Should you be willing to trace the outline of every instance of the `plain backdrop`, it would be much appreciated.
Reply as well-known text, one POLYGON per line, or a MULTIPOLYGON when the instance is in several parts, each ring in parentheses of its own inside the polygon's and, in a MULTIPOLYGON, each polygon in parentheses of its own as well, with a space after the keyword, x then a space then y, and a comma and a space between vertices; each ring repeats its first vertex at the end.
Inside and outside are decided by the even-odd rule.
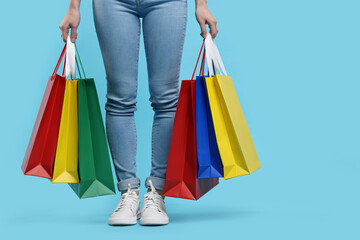
MULTIPOLYGON (((220 184, 198 201, 166 198, 168 212, 171 223, 163 227, 145 227, 138 225, 127 227, 111 227, 107 225, 108 216, 112 212, 120 198, 120 194, 80 200, 66 184, 51 184, 49 180, 23 175, 20 168, 45 88, 49 76, 52 72, 63 46, 58 27, 67 10, 68 1, 0 1, 0 23, 1 27, 0 62, 1 77, 0 98, 1 110, 0 127, 0 236, 4 239, 112 239, 205 239, 359 239, 359 218, 360 152, 360 95, 359 0, 296 0, 208 1, 209 8, 218 21, 219 33, 215 40, 220 51, 228 73, 232 77, 260 158, 262 168, 253 174, 228 180, 221 179, 220 184)), ((141 195, 145 194, 144 181, 150 170, 152 110, 150 106, 146 65, 143 43, 141 38, 139 66, 138 110, 135 114, 138 134, 138 146, 137 157, 138 175, 142 180, 141 195)), ((91 0, 82 0, 81 21, 77 43, 87 75, 95 78, 103 116, 106 97, 106 83, 103 63, 94 28, 91 0)), ((189 0, 187 29, 181 69, 181 79, 190 79, 202 40, 199 27, 196 21, 194 1, 189 0)))

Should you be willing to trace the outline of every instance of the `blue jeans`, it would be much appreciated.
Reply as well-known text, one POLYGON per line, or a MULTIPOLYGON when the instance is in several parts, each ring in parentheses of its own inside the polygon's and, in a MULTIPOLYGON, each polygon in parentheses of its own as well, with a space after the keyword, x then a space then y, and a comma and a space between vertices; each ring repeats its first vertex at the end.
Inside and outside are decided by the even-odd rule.
POLYGON ((136 174, 137 133, 134 116, 136 109, 139 45, 141 25, 140 18, 142 19, 142 26, 147 64, 150 97, 149 100, 154 111, 152 131, 152 138, 151 171, 150 176, 146 178, 145 187, 149 187, 150 179, 156 189, 162 190, 165 181, 166 169, 174 118, 178 100, 180 67, 185 35, 187 15, 187 0, 93 0, 94 19, 96 31, 105 67, 107 81, 106 124, 106 130, 110 149, 117 177, 119 192, 127 189, 129 184, 133 187, 140 187, 140 180, 136 174))

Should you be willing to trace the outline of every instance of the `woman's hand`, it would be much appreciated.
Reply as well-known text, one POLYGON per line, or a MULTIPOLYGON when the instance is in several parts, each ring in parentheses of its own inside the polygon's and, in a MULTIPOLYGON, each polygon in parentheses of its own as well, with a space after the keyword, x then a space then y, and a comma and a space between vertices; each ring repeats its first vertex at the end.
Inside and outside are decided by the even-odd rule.
POLYGON ((215 38, 218 32, 217 21, 213 16, 207 7, 206 2, 207 4, 207 0, 196 0, 196 10, 195 12, 196 18, 199 24, 201 29, 201 33, 200 35, 204 38, 206 38, 207 33, 206 29, 206 25, 207 23, 210 29, 210 33, 213 38, 215 38))
POLYGON ((76 41, 77 35, 77 29, 79 25, 80 21, 80 1, 82 0, 70 0, 69 7, 69 9, 59 27, 62 32, 61 36, 64 42, 66 42, 69 33, 69 29, 71 29, 71 31, 70 38, 73 43, 76 41))

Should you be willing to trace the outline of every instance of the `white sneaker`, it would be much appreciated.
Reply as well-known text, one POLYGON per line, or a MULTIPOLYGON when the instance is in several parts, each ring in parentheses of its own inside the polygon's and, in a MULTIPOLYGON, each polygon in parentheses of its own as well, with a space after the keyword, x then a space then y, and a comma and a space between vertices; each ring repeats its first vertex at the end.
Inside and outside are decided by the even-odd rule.
POLYGON ((139 190, 137 189, 131 189, 130 183, 127 191, 121 195, 121 199, 113 213, 110 215, 109 220, 109 225, 133 225, 137 223, 137 219, 139 219, 141 214, 140 209, 140 199, 138 194, 139 190))
POLYGON ((151 191, 150 191, 144 195, 144 201, 140 220, 140 224, 143 225, 164 225, 169 223, 169 218, 166 211, 165 203, 163 198, 155 189, 153 185, 151 180, 149 180, 149 183, 151 187, 151 191))

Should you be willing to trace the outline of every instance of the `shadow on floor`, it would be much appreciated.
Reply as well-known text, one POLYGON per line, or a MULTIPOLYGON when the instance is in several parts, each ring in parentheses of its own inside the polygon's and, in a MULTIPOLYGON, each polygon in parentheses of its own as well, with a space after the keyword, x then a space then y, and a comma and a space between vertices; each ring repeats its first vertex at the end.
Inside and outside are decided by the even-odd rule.
POLYGON ((102 225, 107 225, 108 217, 107 215, 88 215, 86 216, 82 214, 74 215, 74 213, 70 214, 62 213, 64 214, 53 214, 38 212, 39 213, 31 212, 27 212, 20 215, 14 215, 6 220, 9 224, 14 223, 18 225, 22 225, 24 224, 28 225, 47 224, 47 223, 51 224, 58 223, 56 224, 68 223, 76 225, 93 225, 93 224, 97 225, 101 224, 102 225))
POLYGON ((168 214, 171 220, 171 222, 177 223, 182 222, 190 222, 213 221, 226 220, 235 219, 246 218, 256 214, 258 213, 256 211, 242 210, 234 208, 235 209, 227 209, 229 208, 221 209, 220 208, 214 209, 210 209, 210 207, 207 211, 207 209, 203 209, 195 211, 185 211, 185 210, 181 212, 168 212, 168 214))

